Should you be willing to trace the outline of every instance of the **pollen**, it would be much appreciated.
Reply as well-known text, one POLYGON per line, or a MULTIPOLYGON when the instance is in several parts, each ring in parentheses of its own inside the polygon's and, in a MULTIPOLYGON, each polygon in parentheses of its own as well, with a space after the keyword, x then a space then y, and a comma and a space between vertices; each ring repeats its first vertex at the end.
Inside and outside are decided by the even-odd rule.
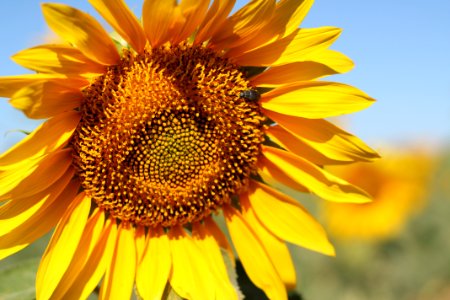
POLYGON ((149 47, 140 55, 125 49, 119 64, 109 67, 105 74, 97 78, 83 91, 84 99, 80 109, 82 118, 71 142, 74 150, 74 164, 83 188, 100 207, 119 220, 147 227, 184 225, 188 223, 201 220, 219 209, 246 188, 250 175, 254 172, 264 137, 263 126, 265 119, 257 103, 240 96, 242 92, 251 88, 245 74, 235 65, 204 46, 180 45, 166 45, 153 49, 149 47))

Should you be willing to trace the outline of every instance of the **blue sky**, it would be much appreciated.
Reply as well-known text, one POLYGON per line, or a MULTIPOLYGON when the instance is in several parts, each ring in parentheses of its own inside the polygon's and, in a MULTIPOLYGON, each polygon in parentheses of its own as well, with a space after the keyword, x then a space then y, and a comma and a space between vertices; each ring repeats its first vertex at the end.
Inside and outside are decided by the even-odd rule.
MULTIPOLYGON (((411 0, 380 0, 376 1, 358 0, 316 0, 309 14, 303 23, 302 27, 335 26, 345 29, 337 42, 331 47, 350 56, 356 62, 356 68, 350 73, 329 78, 331 80, 351 84, 363 90, 378 100, 373 106, 366 110, 350 116, 345 122, 349 124, 350 130, 376 148, 381 144, 401 145, 415 143, 434 145, 450 145, 450 0, 431 0, 427 1, 411 0)), ((8 57, 22 49, 39 44, 48 31, 40 11, 40 0, 17 0, 0 2, 0 38, 2 42, 0 49, 0 76, 21 74, 26 71, 13 63, 8 57)), ((21 113, 9 107, 6 99, 0 97, 0 151, 3 151, 24 136, 13 130, 17 129, 30 130, 38 124, 27 120, 21 113)), ((81 0, 56 1, 66 3, 98 16, 89 5, 87 1, 81 0)), ((137 13, 140 9, 141 0, 126 1, 137 13)), ((238 1, 238 7, 247 1, 238 1)))

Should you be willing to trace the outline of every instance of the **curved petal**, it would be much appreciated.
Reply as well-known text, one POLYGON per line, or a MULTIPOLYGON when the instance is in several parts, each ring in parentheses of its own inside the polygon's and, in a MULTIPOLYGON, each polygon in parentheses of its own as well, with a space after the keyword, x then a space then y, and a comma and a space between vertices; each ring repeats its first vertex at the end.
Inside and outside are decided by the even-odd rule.
POLYGON ((33 218, 27 219, 14 229, 0 238, 0 260, 21 250, 52 229, 61 219, 64 213, 75 197, 78 191, 79 185, 79 181, 72 181, 56 199, 50 203, 48 202, 34 214, 33 218))
POLYGON ((85 266, 86 262, 91 255, 97 243, 98 243, 104 228, 105 219, 105 215, 103 211, 97 208, 96 208, 90 217, 87 222, 76 250, 73 257, 77 259, 72 260, 66 271, 52 294, 52 299, 63 299, 64 293, 70 288, 80 272, 85 266))
POLYGON ((78 48, 85 56, 94 61, 104 65, 114 65, 121 59, 113 42, 107 33, 95 19, 89 15, 72 7, 62 4, 51 4, 47 3, 42 5, 43 14, 46 21, 50 28, 63 39, 78 48))
POLYGON ((220 29, 234 6, 236 0, 214 0, 214 1, 207 13, 202 23, 199 27, 199 29, 195 37, 195 43, 201 43, 206 41, 210 39, 220 29))
POLYGON ((234 255, 233 250, 228 242, 227 238, 220 228, 219 227, 214 221, 210 215, 209 217, 205 218, 204 221, 206 225, 207 229, 207 230, 215 239, 217 243, 222 249, 226 250, 230 260, 234 263, 235 259, 234 255))
POLYGON ((142 13, 143 25, 144 31, 152 47, 155 48, 170 40, 169 32, 169 28, 173 21, 175 16, 176 1, 168 0, 145 0, 143 6, 142 13))
POLYGON ((171 35, 173 36, 170 41, 174 44, 177 44, 183 41, 189 37, 194 33, 196 29, 203 21, 206 15, 210 0, 182 0, 179 6, 181 14, 182 14, 184 21, 177 24, 177 26, 171 29, 171 35))
POLYGON ((296 191, 304 193, 312 193, 309 189, 290 177, 281 175, 277 168, 271 168, 273 164, 269 161, 263 156, 257 161, 258 175, 260 176, 264 183, 273 187, 280 190, 284 190, 287 188, 295 189, 296 191))
POLYGON ((334 249, 328 239, 325 231, 321 225, 295 200, 275 190, 264 184, 252 180, 248 194, 248 198, 252 208, 260 221, 274 234, 278 237, 291 243, 328 255, 335 255, 334 249))
POLYGON ((200 250, 190 237, 185 232, 179 225, 171 228, 168 234, 170 246, 170 250, 172 254, 172 272, 170 278, 170 283, 175 292, 180 296, 187 299, 214 299, 215 291, 213 286, 207 281, 211 271, 204 258, 200 250))
POLYGON ((299 186, 302 190, 305 187, 318 196, 326 200, 337 202, 361 203, 370 202, 370 196, 360 189, 348 183, 348 182, 333 175, 300 157, 283 150, 278 149, 271 147, 263 146, 263 158, 260 159, 259 172, 268 173, 278 181, 295 189, 299 186))
MULTIPOLYGON (((45 74, 25 74, 27 75, 5 76, 0 77, 0 97, 4 97, 9 98, 22 88, 31 84, 41 83, 46 81, 49 79, 49 75, 45 74)), ((62 78, 59 75, 58 78, 62 78)), ((53 78, 55 76, 50 76, 53 78)))
POLYGON ((0 237, 14 230, 26 222, 40 222, 37 218, 42 216, 42 211, 44 210, 55 201, 67 186, 74 175, 75 171, 71 167, 62 177, 62 178, 45 190, 36 194, 19 200, 13 199, 0 206, 0 237))
POLYGON ((277 10, 280 10, 280 14, 283 13, 290 15, 290 18, 285 26, 286 30, 285 29, 284 37, 290 34, 298 28, 303 21, 305 17, 309 11, 315 0, 281 0, 277 6, 277 10))
POLYGON ((254 284, 265 292, 269 299, 287 299, 287 293, 283 283, 271 261, 269 256, 266 251, 261 242, 249 225, 238 211, 230 206, 225 206, 223 209, 228 229, 232 240, 239 257, 247 274, 254 284))
POLYGON ((52 152, 64 146, 71 137, 80 120, 80 114, 74 111, 58 115, 42 124, 30 134, 28 135, 21 141, 4 153, 0 155, 0 168, 22 162, 25 159, 44 155, 50 152, 52 152))
POLYGON ((22 75, 0 77, 0 97, 4 97, 9 98, 13 96, 17 92, 24 87, 33 84, 48 82, 52 82, 59 83, 66 87, 78 89, 89 85, 89 81, 84 78, 74 77, 70 78, 62 75, 54 74, 28 74, 22 75))
POLYGON ((136 226, 135 231, 135 241, 137 258, 136 263, 136 275, 137 273, 137 269, 144 254, 146 245, 146 235, 147 227, 143 226, 136 226))
POLYGON ((354 112, 364 109, 373 104, 376 101, 363 92, 353 87, 343 84, 331 82, 318 81, 302 82, 277 88, 262 95, 261 100, 261 106, 265 109, 287 115, 313 119, 325 118, 333 116, 337 116, 354 112))
POLYGON ((60 74, 64 74, 68 75, 73 74, 80 74, 94 76, 105 72, 105 67, 89 59, 79 50, 68 45, 42 45, 21 51, 12 56, 12 60, 24 67, 41 73, 60 74))
MULTIPOLYGON (((12 196, 10 192, 25 179, 29 176, 35 171, 39 168, 41 162, 46 160, 49 156, 51 157, 53 153, 47 154, 49 155, 38 157, 34 157, 27 159, 25 159, 21 162, 13 165, 9 165, 0 169, 0 201, 8 199, 12 196)), ((19 196, 18 192, 15 196, 19 196)), ((48 165, 44 163, 44 166, 48 165)))
POLYGON ((105 277, 100 290, 99 299, 130 299, 133 291, 134 279, 135 278, 137 261, 136 254, 136 248, 134 239, 135 235, 135 230, 129 223, 121 222, 118 228, 117 240, 114 252, 112 257, 112 261, 107 265, 105 277))
POLYGON ((36 277, 36 293, 37 299, 49 299, 68 267, 70 263, 73 259, 78 259, 73 257, 81 237, 87 221, 91 204, 91 199, 81 192, 73 201, 58 224, 43 256, 36 277))
POLYGON ((230 50, 227 55, 230 57, 241 54, 262 46, 270 41, 274 41, 289 35, 296 30, 309 10, 314 0, 281 0, 276 4, 276 8, 269 22, 267 22, 263 28, 247 42, 237 47, 230 50))
POLYGON ((338 73, 336 71, 323 64, 315 62, 305 61, 303 62, 296 62, 287 64, 280 66, 275 66, 268 69, 254 77, 249 81, 253 86, 270 87, 275 87, 303 81, 313 80, 322 77, 338 73))
POLYGON ((265 132, 278 143, 290 151, 315 163, 321 165, 352 162, 357 161, 371 161, 379 157, 379 155, 358 138, 339 128, 325 120, 319 119, 315 120, 289 116, 276 113, 270 111, 266 111, 266 115, 272 120, 280 124, 269 128, 265 132))
POLYGON ((135 15, 131 12, 123 0, 89 0, 90 3, 114 29, 123 38, 139 53, 143 53, 146 42, 146 38, 143 30, 135 15))
POLYGON ((292 34, 256 49, 244 53, 240 55, 236 54, 228 57, 239 65, 254 66, 275 66, 304 60, 303 57, 313 52, 314 51, 326 49, 337 39, 341 32, 340 28, 330 27, 322 27, 310 29, 301 29, 295 30, 292 34))
POLYGON ((138 265, 136 277, 136 286, 139 294, 142 299, 162 299, 165 288, 168 281, 172 265, 171 252, 168 237, 161 228, 158 228, 149 232, 149 234, 143 256, 138 265))
POLYGON ((67 149, 48 154, 45 158, 34 164, 32 159, 25 160, 24 163, 16 164, 17 167, 0 172, 0 200, 22 198, 35 194, 45 189, 51 185, 63 175, 72 163, 71 150, 67 149), (32 163, 31 167, 25 165, 29 163, 32 163))
POLYGON ((349 71, 354 68, 354 64, 352 60, 344 54, 334 50, 328 49, 322 49, 324 50, 315 51, 309 54, 305 55, 302 59, 302 61, 308 61, 313 62, 320 63, 337 72, 335 73, 345 73, 349 71))
POLYGON ((55 299, 87 299, 98 284, 105 272, 107 264, 110 264, 113 254, 117 238, 117 227, 114 220, 108 219, 104 227, 105 228, 99 240, 96 244, 84 266, 73 280, 64 295, 59 298, 56 293, 60 290, 55 291, 55 299))
POLYGON ((71 89, 53 82, 41 82, 43 83, 32 84, 21 89, 13 95, 9 102, 14 107, 22 111, 28 118, 35 119, 40 119, 49 118, 72 110, 80 105, 83 98, 83 95, 79 89, 71 89))
POLYGON ((276 269, 280 277, 287 289, 293 289, 296 285, 296 274, 293 262, 288 248, 284 241, 279 238, 266 229, 266 228, 256 216, 254 211, 250 204, 247 193, 240 195, 240 202, 242 209, 242 215, 245 220, 253 230, 263 245, 273 265, 276 269))
POLYGON ((198 246, 205 257, 209 266, 211 266, 212 278, 209 280, 210 284, 214 285, 216 293, 215 299, 238 299, 238 295, 231 284, 230 280, 219 246, 214 238, 207 230, 204 225, 197 222, 193 224, 192 236, 193 240, 198 246))
POLYGON ((268 127, 265 133, 270 140, 292 153, 301 157, 319 166, 343 164, 353 163, 357 160, 347 156, 348 149, 344 148, 342 153, 333 147, 333 141, 331 141, 329 145, 327 142, 321 143, 314 143, 309 144, 308 141, 304 141, 301 137, 296 135, 289 131, 284 129, 278 125, 268 127))
POLYGON ((238 46, 246 42, 259 33, 259 32, 270 20, 275 9, 275 0, 253 0, 244 6, 224 22, 220 29, 212 37, 210 43, 213 48, 218 49, 230 49, 238 46))

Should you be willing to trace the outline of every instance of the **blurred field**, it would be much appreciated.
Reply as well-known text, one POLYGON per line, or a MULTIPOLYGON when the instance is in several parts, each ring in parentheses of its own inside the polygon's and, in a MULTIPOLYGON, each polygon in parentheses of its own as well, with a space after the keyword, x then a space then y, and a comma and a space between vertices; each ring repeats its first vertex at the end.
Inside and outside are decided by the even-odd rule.
POLYGON ((428 201, 422 212, 412 217, 407 223, 400 235, 380 243, 348 242, 340 242, 334 241, 337 253, 337 258, 328 258, 296 247, 292 247, 299 276, 299 289, 304 299, 367 300, 445 300, 450 299, 450 152, 440 158, 437 169, 428 187, 428 201))
MULTIPOLYGON (((297 290, 303 299, 310 300, 380 300, 443 300, 450 299, 450 152, 440 158, 437 170, 433 175, 430 183, 427 203, 422 212, 411 218, 400 235, 380 243, 348 242, 335 242, 337 253, 337 258, 326 257, 297 247, 291 247, 299 277, 297 290)), ((15 255, 0 262, 0 299, 34 299, 34 279, 39 261, 49 237, 48 236, 15 255)), ((318 199, 297 194, 302 197, 301 201, 313 211, 318 199)), ((262 299, 250 291, 246 299, 262 299)), ((300 299, 295 296, 291 299, 300 299)))

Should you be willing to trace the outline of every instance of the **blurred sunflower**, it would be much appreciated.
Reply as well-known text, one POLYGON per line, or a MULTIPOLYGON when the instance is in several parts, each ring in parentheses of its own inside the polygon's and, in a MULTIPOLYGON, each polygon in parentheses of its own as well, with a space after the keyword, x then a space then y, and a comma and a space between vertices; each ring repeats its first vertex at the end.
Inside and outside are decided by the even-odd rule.
POLYGON ((333 173, 345 179, 368 192, 373 198, 373 202, 355 205, 348 203, 323 203, 321 212, 331 234, 342 239, 360 239, 370 241, 384 240, 398 234, 411 216, 423 209, 426 196, 427 185, 433 168, 433 161, 431 156, 419 151, 412 151, 408 153, 394 152, 384 155, 384 159, 371 164, 360 163, 345 167, 335 167, 329 168, 333 173))
POLYGON ((285 0, 281 1, 253 0, 229 17, 234 1, 164 1, 144 0, 141 24, 122 0, 89 0, 123 40, 116 43, 90 15, 63 4, 43 4, 43 13, 48 25, 66 43, 42 45, 17 53, 12 60, 38 74, 0 77, 0 96, 10 98, 10 103, 31 118, 47 120, 23 140, 0 157, 0 199, 6 203, 1 206, 0 258, 4 258, 22 249, 56 226, 38 270, 36 286, 38 299, 87 298, 102 278, 100 298, 129 299, 134 287, 143 299, 161 299, 167 283, 184 299, 231 299, 239 297, 229 280, 220 249, 226 249, 232 258, 233 253, 227 239, 211 216, 222 211, 234 246, 250 279, 272 299, 286 299, 286 289, 295 286, 295 272, 285 241, 329 255, 335 253, 323 229, 298 202, 270 187, 269 182, 278 182, 332 201, 361 203, 369 201, 366 193, 327 172, 320 166, 372 160, 378 155, 355 137, 322 119, 365 109, 374 101, 358 89, 342 84, 315 79, 350 70, 353 64, 347 57, 328 48, 342 31, 333 27, 306 29, 297 28, 314 1, 285 0))

